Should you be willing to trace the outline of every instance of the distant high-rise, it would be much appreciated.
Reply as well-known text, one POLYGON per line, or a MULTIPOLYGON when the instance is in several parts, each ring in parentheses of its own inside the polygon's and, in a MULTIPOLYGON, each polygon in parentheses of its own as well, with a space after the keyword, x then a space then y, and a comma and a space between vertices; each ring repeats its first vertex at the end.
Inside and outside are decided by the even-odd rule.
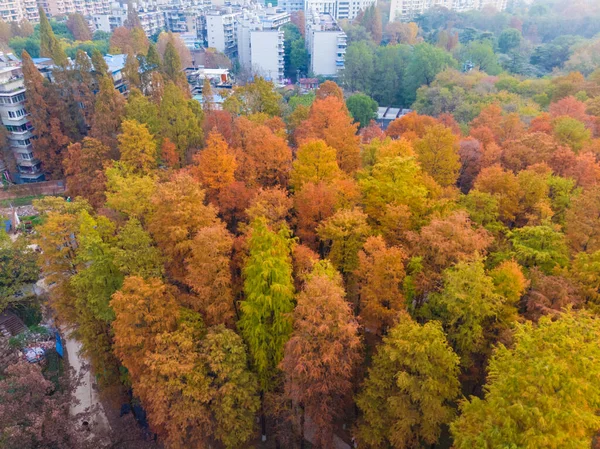
POLYGON ((501 11, 507 8, 507 0, 392 0, 390 8, 390 23, 397 20, 405 22, 412 21, 419 15, 423 13, 427 10, 434 7, 444 7, 458 12, 476 9, 482 9, 486 7, 491 7, 501 11))

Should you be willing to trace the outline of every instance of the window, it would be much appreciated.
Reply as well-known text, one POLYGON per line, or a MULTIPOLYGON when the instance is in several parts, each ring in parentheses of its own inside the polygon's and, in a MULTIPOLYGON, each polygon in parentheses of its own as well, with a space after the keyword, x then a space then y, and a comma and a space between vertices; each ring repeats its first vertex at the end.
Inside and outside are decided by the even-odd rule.
POLYGON ((25 101, 25 95, 21 93, 22 94, 15 95, 17 96, 12 97, 12 103, 14 104, 19 103, 25 101))
POLYGON ((30 153, 20 153, 20 156, 22 160, 32 160, 34 158, 33 153, 29 152, 30 153))
POLYGON ((8 114, 10 118, 18 118, 23 116, 27 114, 26 113, 25 109, 19 109, 21 110, 13 111, 8 111, 8 114))

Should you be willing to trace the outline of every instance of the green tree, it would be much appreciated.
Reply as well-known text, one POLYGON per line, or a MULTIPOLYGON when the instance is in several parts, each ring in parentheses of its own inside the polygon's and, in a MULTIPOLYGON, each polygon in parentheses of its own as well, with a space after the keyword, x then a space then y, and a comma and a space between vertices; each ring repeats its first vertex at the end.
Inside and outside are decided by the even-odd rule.
POLYGON ((367 222, 367 215, 363 213, 359 208, 354 209, 344 209, 340 210, 319 225, 317 229, 317 233, 320 239, 328 244, 329 250, 329 257, 334 265, 345 277, 357 270, 359 261, 358 254, 371 230, 367 222))
POLYGON ((187 80, 185 79, 185 75, 182 71, 182 64, 178 53, 173 42, 173 37, 170 35, 170 40, 167 42, 163 58, 162 69, 163 72, 167 81, 171 81, 180 87, 187 87, 187 80))
POLYGON ((39 277, 39 269, 37 265, 37 253, 27 247, 25 239, 21 238, 14 242, 11 241, 2 229, 0 237, 0 314, 11 303, 22 299, 15 295, 26 285, 37 281, 39 277), (2 235, 6 236, 5 240, 2 235))
POLYGON ((411 49, 410 45, 388 45, 386 46, 381 46, 376 49, 374 61, 373 79, 377 80, 377 88, 369 90, 370 94, 378 103, 384 106, 397 105, 404 105, 404 85, 405 69, 410 57, 411 49))
POLYGON ((474 41, 460 49, 459 54, 460 62, 464 64, 464 63, 468 62, 472 63, 474 67, 490 75, 498 75, 502 70, 502 69, 498 62, 498 59, 494 52, 492 45, 487 42, 474 41))
POLYGON ((238 114, 250 115, 258 113, 264 113, 271 116, 281 116, 282 110, 282 96, 276 91, 273 83, 261 77, 255 77, 254 82, 245 85, 234 90, 233 94, 228 97, 224 103, 223 108, 233 113, 238 114))
POLYGON ((500 52, 508 54, 511 51, 517 49, 521 45, 522 37, 521 33, 519 30, 512 28, 508 28, 503 30, 498 39, 498 47, 500 52))
POLYGON ((120 229, 111 248, 112 255, 114 264, 124 276, 138 276, 146 279, 154 277, 159 279, 163 274, 162 259, 159 251, 149 233, 144 230, 139 220, 135 217, 129 219, 125 225, 120 229))
POLYGON ((358 440, 368 448, 416 449, 435 444, 439 438, 442 426, 451 422, 455 415, 452 403, 460 394, 459 371, 459 359, 449 346, 441 326, 438 322, 431 322, 421 325, 415 322, 406 314, 401 314, 400 321, 384 338, 375 356, 362 391, 355 400, 363 413, 358 428, 358 440))
POLYGON ((130 91, 125 108, 125 112, 124 119, 129 120, 134 120, 141 124, 145 124, 152 135, 157 136, 160 132, 160 126, 158 114, 159 109, 157 105, 151 101, 149 97, 145 96, 140 90, 134 88, 130 91))
POLYGON ((497 294, 494 286, 493 279, 485 273, 483 262, 479 259, 472 262, 460 262, 444 272, 444 286, 442 292, 434 297, 429 306, 432 313, 432 318, 441 320, 449 338, 457 353, 461 356, 463 365, 467 366, 471 364, 471 356, 476 353, 480 353, 488 349, 489 341, 486 335, 491 328, 505 300, 501 295, 497 294))
POLYGON ((509 238, 512 244, 514 252, 518 261, 526 267, 538 267, 547 274, 550 274, 553 269, 557 266, 561 267, 566 265, 568 261, 568 252, 564 234, 556 230, 552 226, 546 225, 539 226, 527 226, 514 230, 509 233, 509 238))
POLYGON ((248 245, 249 255, 244 268, 244 300, 240 302, 241 316, 239 324, 242 335, 248 344, 252 364, 257 373, 262 391, 272 388, 277 367, 283 356, 284 346, 293 330, 290 313, 293 309, 294 288, 290 253, 292 241, 285 225, 277 234, 269 229, 265 218, 258 218, 252 223, 248 245))
POLYGON ((191 155, 191 151, 195 148, 199 147, 202 142, 203 137, 202 122, 201 117, 193 110, 191 101, 195 102, 200 109, 200 105, 194 100, 186 100, 181 90, 172 82, 168 82, 165 87, 158 114, 161 137, 168 138, 171 142, 175 144, 180 160, 180 164, 184 164, 191 155))
POLYGON ((68 63, 67 57, 62 47, 60 42, 55 35, 44 11, 40 5, 39 9, 40 25, 39 29, 40 37, 40 56, 52 58, 55 64, 61 68, 65 69, 68 63))
POLYGON ((483 399, 472 397, 461 404, 461 415, 451 426, 455 448, 468 449, 476 447, 544 449, 575 448, 582 449, 592 447, 592 440, 600 425, 600 417, 597 413, 600 403, 600 393, 597 388, 597 380, 600 375, 600 366, 595 362, 600 356, 600 348, 597 343, 600 336, 600 320, 584 312, 577 313, 569 311, 561 314, 558 319, 545 317, 536 325, 530 322, 517 326, 512 350, 500 345, 495 351, 489 362, 487 382, 483 399))
POLYGON ((585 143, 589 141, 591 137, 591 133, 589 129, 586 128, 585 124, 578 120, 567 116, 563 116, 556 119, 553 124, 553 129, 554 135, 559 142, 572 148, 576 152, 582 149, 585 143))
POLYGON ((456 67, 456 62, 452 56, 444 50, 426 43, 421 43, 414 46, 409 62, 406 68, 406 74, 404 86, 405 90, 405 97, 408 102, 414 101, 417 89, 423 85, 429 86, 434 80, 437 74, 449 67, 456 67))
POLYGON ((377 110, 378 106, 377 102, 367 95, 360 93, 347 97, 346 105, 350 113, 356 122, 359 122, 360 127, 368 126, 371 121, 377 118, 377 110))
POLYGON ((207 405, 213 417, 215 438, 221 442, 226 449, 235 449, 241 447, 250 440, 254 433, 255 414, 259 408, 258 383, 255 375, 249 371, 246 350, 243 340, 233 331, 222 326, 210 328, 202 343, 201 352, 207 376, 210 381, 210 401, 207 405))
POLYGON ((345 65, 343 75, 343 81, 347 88, 352 91, 359 91, 367 93, 371 93, 371 86, 373 75, 374 66, 373 49, 369 43, 361 41, 349 45, 346 52, 345 59, 345 65))

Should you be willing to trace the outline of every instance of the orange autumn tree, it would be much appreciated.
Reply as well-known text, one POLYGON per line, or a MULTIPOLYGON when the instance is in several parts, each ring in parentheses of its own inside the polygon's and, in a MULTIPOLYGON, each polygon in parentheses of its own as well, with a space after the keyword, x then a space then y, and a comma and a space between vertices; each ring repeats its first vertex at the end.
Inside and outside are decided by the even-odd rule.
POLYGON ((334 420, 343 414, 344 407, 352 392, 352 380, 355 368, 360 359, 360 340, 358 336, 358 325, 345 298, 341 277, 328 262, 319 262, 309 276, 303 291, 297 297, 297 305, 294 310, 294 328, 290 339, 286 344, 283 359, 280 366, 284 373, 285 393, 300 414, 302 439, 305 418, 310 420, 315 431, 315 447, 325 449, 333 446, 334 420))
POLYGON ((492 165, 494 166, 483 168, 475 180, 474 189, 481 192, 487 193, 497 198, 500 217, 501 221, 508 224, 515 220, 516 216, 520 210, 520 191, 518 181, 514 174, 505 170, 500 165, 492 165))
POLYGON ((236 177, 250 184, 256 181, 261 185, 266 187, 273 186, 277 184, 286 185, 291 167, 292 153, 284 138, 274 133, 267 125, 259 124, 245 117, 239 117, 235 124, 234 139, 236 149, 235 153, 238 161, 238 171, 236 177))
POLYGON ((337 193, 335 187, 324 182, 313 183, 309 182, 304 185, 302 189, 294 194, 294 205, 296 213, 296 218, 297 228, 296 233, 304 243, 313 249, 317 250, 317 239, 316 228, 322 221, 330 217, 334 213, 337 200, 337 193))
POLYGON ((337 151, 337 159, 339 167, 345 172, 351 174, 360 168, 360 138, 357 134, 358 124, 354 124, 353 120, 349 114, 343 101, 332 94, 325 98, 315 100, 311 107, 308 119, 296 130, 296 141, 301 142, 311 139, 321 139, 337 151))
POLYGON ((401 248, 393 246, 389 248, 381 236, 368 238, 359 254, 359 266, 356 272, 359 285, 360 320, 366 329, 380 335, 385 334, 397 321, 400 311, 406 309, 405 299, 402 290, 402 283, 405 277, 404 260, 407 256, 401 248))
POLYGON ((394 139, 402 137, 412 140, 415 138, 422 138, 427 131, 427 129, 439 123, 435 118, 424 115, 420 115, 415 112, 411 112, 393 121, 386 130, 386 135, 394 139))
POLYGON ((185 282, 186 273, 185 264, 185 259, 189 256, 191 243, 197 231, 203 227, 211 226, 217 223, 216 210, 212 207, 204 204, 205 194, 198 184, 188 173, 175 173, 169 181, 157 185, 152 200, 154 211, 148 222, 148 229, 166 258, 165 266, 168 274, 178 281, 185 282))
POLYGON ((205 148, 194 156, 193 161, 192 173, 200 182, 207 191, 209 198, 215 196, 225 187, 235 181, 234 174, 237 167, 237 162, 235 156, 222 136, 217 131, 211 131, 207 139, 205 148))
POLYGON ((110 304, 115 313, 115 319, 112 325, 115 343, 115 351, 128 371, 134 385, 147 370, 145 363, 147 354, 154 350, 156 346, 156 336, 164 332, 174 330, 176 326, 178 307, 174 294, 174 288, 166 285, 159 279, 153 278, 145 280, 141 277, 133 276, 125 279, 121 289, 113 294, 110 304))
POLYGON ((233 326, 235 314, 231 275, 229 263, 231 257, 233 242, 233 238, 222 223, 213 226, 201 228, 190 244, 190 256, 185 260, 187 270, 186 283, 195 294, 191 297, 191 307, 202 315, 207 326, 214 326, 220 324, 224 324, 230 327, 233 326))
POLYGON ((104 171, 104 164, 110 160, 110 149, 96 139, 85 137, 81 143, 71 144, 63 161, 64 171, 66 177, 67 189, 70 196, 74 198, 80 196, 88 200, 93 207, 100 207, 105 202, 106 178, 104 171))

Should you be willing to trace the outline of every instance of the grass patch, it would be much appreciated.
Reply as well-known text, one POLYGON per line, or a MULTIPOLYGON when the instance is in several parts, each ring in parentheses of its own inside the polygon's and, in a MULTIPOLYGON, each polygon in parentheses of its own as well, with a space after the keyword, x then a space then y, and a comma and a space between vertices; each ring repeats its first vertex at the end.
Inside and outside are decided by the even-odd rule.
POLYGON ((43 198, 45 195, 28 195, 30 196, 25 196, 17 198, 2 200, 0 200, 0 207, 10 207, 11 205, 15 207, 31 205, 34 200, 43 198))

